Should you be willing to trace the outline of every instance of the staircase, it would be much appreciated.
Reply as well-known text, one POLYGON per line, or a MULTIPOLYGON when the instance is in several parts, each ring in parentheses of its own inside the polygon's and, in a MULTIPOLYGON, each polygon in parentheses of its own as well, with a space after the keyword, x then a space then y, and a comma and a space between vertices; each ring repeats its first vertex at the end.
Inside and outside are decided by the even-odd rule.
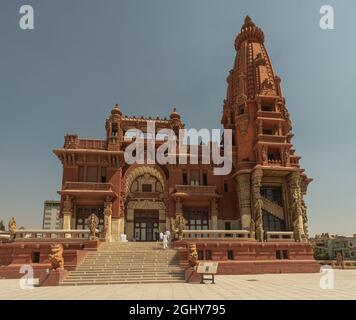
POLYGON ((179 259, 177 251, 172 249, 162 250, 162 243, 150 242, 132 242, 130 243, 104 243, 99 247, 98 251, 89 252, 82 264, 74 271, 71 271, 68 276, 64 279, 61 285, 80 285, 103 284, 140 283, 161 283, 184 282, 185 278, 184 270, 179 265, 179 259))

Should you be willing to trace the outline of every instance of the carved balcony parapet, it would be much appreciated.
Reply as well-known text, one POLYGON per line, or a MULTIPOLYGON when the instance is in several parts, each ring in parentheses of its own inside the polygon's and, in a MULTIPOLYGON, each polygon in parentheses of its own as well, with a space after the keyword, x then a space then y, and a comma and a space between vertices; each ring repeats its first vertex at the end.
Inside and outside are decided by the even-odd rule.
POLYGON ((193 185, 176 185, 176 191, 175 195, 180 196, 178 197, 197 196, 216 197, 220 197, 220 196, 216 191, 216 186, 193 185))
POLYGON ((86 139, 80 139, 78 144, 78 148, 83 149, 89 149, 106 150, 107 148, 107 144, 105 140, 86 139))
POLYGON ((89 194, 115 197, 116 195, 112 184, 110 183, 105 183, 83 182, 66 182, 63 187, 62 189, 59 193, 62 195, 67 195, 65 194, 74 195, 82 195, 89 194))

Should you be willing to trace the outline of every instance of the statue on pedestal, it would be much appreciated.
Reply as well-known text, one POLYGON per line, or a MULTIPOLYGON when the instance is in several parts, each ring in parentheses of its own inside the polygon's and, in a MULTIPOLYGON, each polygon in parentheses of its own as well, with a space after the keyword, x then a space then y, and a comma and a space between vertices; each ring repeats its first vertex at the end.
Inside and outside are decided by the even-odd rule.
POLYGON ((10 234, 10 238, 9 241, 11 242, 15 240, 16 236, 15 232, 16 230, 16 221, 14 217, 12 217, 9 222, 8 225, 8 230, 10 234))
POLYGON ((51 269, 54 270, 64 270, 64 262, 63 253, 64 249, 62 244, 55 244, 51 246, 52 253, 49 256, 49 260, 51 264, 51 269))
POLYGON ((90 215, 88 219, 88 224, 90 232, 90 238, 91 240, 95 240, 97 239, 96 234, 97 236, 98 231, 97 227, 99 223, 99 219, 94 213, 90 215))
POLYGON ((189 264, 189 267, 194 268, 198 263, 198 255, 197 251, 196 244, 190 243, 189 246, 189 256, 188 260, 189 264))
POLYGON ((182 240, 183 238, 183 231, 185 227, 185 220, 183 216, 181 215, 177 215, 175 221, 172 217, 172 230, 175 239, 182 240))

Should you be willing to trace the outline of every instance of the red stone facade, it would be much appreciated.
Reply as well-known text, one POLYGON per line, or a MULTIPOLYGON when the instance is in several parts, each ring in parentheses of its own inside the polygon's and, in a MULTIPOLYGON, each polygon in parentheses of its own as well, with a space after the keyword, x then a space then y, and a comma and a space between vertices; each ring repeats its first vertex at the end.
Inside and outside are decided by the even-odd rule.
MULTIPOLYGON (((104 224, 109 223, 109 237, 117 241, 123 233, 130 240, 156 240, 158 232, 171 228, 171 221, 178 215, 183 215, 186 220, 188 229, 249 230, 255 233, 257 240, 262 241, 268 231, 293 231, 298 242, 307 239, 307 213, 303 199, 310 181, 299 164, 300 157, 296 155, 291 142, 293 135, 291 121, 281 89, 281 79, 275 74, 270 58, 264 45, 264 32, 247 17, 235 41, 236 58, 227 78, 227 93, 223 107, 222 126, 233 131, 232 143, 233 167, 231 174, 219 176, 213 174, 214 164, 141 164, 125 165, 124 152, 130 143, 123 138, 128 129, 136 128, 146 132, 147 120, 154 120, 157 131, 163 128, 178 130, 185 127, 175 108, 168 118, 147 118, 124 115, 117 104, 113 109, 105 124, 106 138, 97 140, 82 139, 76 135, 66 135, 63 147, 53 151, 63 164, 62 187, 60 191, 64 229, 78 229, 86 227, 86 220, 92 212, 100 218, 99 230, 105 230, 104 224), (105 211, 112 219, 106 219, 105 211)), ((154 148, 158 148, 164 141, 155 140, 154 148)), ((144 145, 151 144, 148 136, 144 145)))

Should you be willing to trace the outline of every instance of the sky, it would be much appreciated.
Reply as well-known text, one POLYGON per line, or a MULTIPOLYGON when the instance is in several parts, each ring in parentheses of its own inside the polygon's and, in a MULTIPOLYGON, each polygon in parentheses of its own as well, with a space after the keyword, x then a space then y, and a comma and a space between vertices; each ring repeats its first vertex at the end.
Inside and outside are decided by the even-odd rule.
POLYGON ((326 232, 349 235, 356 233, 356 172, 354 162, 356 158, 355 137, 356 48, 355 33, 356 0, 267 0, 263 1, 251 0, 59 0, 0 0, 0 217, 6 223, 12 215, 16 217, 18 226, 41 227, 44 200, 59 199, 57 192, 60 188, 62 171, 61 164, 52 152, 53 148, 62 147, 65 133, 76 133, 85 138, 105 138, 105 120, 114 104, 119 103, 124 114, 168 117, 174 105, 188 128, 220 128, 221 113, 226 91, 226 78, 235 58, 234 40, 247 14, 265 31, 265 43, 277 75, 282 78, 282 88, 293 123, 294 145, 298 154, 302 156, 301 165, 314 180, 310 185, 306 199, 309 217, 309 229, 311 234, 326 232), (319 25, 320 7, 325 4, 333 5, 335 17, 335 30, 322 30, 319 25), (19 7, 28 3, 34 7, 34 30, 22 30, 19 26, 19 7))

